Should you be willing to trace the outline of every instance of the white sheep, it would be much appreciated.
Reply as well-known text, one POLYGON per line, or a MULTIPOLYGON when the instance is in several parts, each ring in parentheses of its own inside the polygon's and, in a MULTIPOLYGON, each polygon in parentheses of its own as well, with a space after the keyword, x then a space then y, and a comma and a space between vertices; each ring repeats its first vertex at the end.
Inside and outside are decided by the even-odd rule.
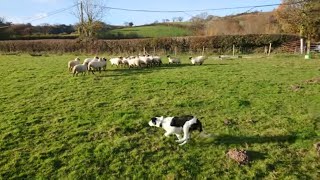
POLYGON ((78 56, 77 58, 74 59, 76 60, 72 60, 68 62, 68 70, 71 71, 72 71, 72 70, 75 65, 80 64, 80 60, 78 56))
POLYGON ((147 67, 152 65, 152 59, 148 56, 150 55, 145 56, 147 55, 141 55, 143 56, 139 56, 140 64, 145 64, 147 67))
POLYGON ((94 61, 98 61, 99 59, 100 58, 96 56, 92 58, 87 58, 84 60, 84 64, 85 63, 89 64, 89 62, 94 61))
POLYGON ((87 65, 89 64, 86 63, 82 63, 84 64, 78 64, 74 66, 72 70, 73 74, 74 77, 74 75, 78 76, 79 73, 83 74, 84 72, 84 76, 85 75, 88 69, 87 70, 87 65))
POLYGON ((180 64, 180 62, 181 64, 180 59, 176 58, 171 58, 170 55, 167 55, 167 57, 170 65, 171 64, 180 64))
POLYGON ((162 64, 162 61, 160 56, 151 56, 153 64, 159 66, 162 64))
POLYGON ((130 57, 126 57, 122 59, 122 62, 123 66, 128 66, 129 68, 129 62, 128 62, 130 59, 130 57))
POLYGON ((190 59, 192 64, 194 65, 199 64, 201 65, 205 62, 203 61, 207 58, 204 56, 198 56, 194 58, 193 57, 189 57, 189 59, 190 59))
POLYGON ((88 64, 88 68, 87 66, 88 71, 89 71, 93 72, 91 73, 94 74, 94 70, 99 70, 100 74, 101 73, 101 69, 106 67, 106 58, 101 58, 97 61, 90 61, 88 64))
POLYGON ((101 58, 103 66, 102 65, 102 70, 104 70, 104 72, 107 68, 107 60, 104 56, 103 58, 101 58))
POLYGON ((116 65, 117 67, 122 64, 123 57, 119 56, 121 57, 113 58, 112 58, 109 60, 111 64, 111 66, 116 65))
POLYGON ((134 67, 141 67, 142 64, 145 64, 145 62, 141 60, 140 59, 138 56, 131 56, 128 60, 128 62, 129 68, 134 67))

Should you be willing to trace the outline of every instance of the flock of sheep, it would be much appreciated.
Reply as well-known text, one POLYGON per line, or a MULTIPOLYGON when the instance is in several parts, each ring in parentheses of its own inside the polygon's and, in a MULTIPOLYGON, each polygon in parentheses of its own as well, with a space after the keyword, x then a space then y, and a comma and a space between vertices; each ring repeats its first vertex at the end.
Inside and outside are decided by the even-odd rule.
MULTIPOLYGON (((111 66, 116 65, 114 66, 120 67, 118 66, 131 68, 136 67, 146 67, 161 66, 162 62, 161 58, 160 56, 144 55, 137 55, 139 56, 119 57, 109 59, 111 66)), ((76 74, 76 77, 79 73, 84 74, 86 74, 86 72, 92 72, 93 75, 95 71, 96 71, 106 70, 107 64, 107 59, 103 57, 104 58, 100 58, 96 56, 97 57, 91 58, 86 58, 82 64, 81 65, 80 60, 78 57, 68 62, 68 67, 69 71, 72 71, 74 77, 76 74)), ((193 65, 200 64, 201 66, 206 58, 205 56, 199 56, 194 58, 193 57, 189 57, 190 60, 193 65)), ((181 62, 179 58, 174 58, 169 55, 167 56, 168 60, 168 64, 181 64, 181 62)))

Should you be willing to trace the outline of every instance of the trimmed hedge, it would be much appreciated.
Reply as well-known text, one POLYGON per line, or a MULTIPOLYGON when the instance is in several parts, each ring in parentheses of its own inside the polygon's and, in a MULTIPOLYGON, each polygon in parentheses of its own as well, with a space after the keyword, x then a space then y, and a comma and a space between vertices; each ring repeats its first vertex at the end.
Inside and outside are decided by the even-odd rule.
POLYGON ((201 52, 204 46, 207 52, 218 53, 228 52, 232 50, 232 46, 235 45, 242 53, 251 52, 257 49, 263 51, 263 47, 269 45, 271 42, 273 48, 279 47, 284 43, 299 40, 299 37, 294 35, 274 34, 270 35, 264 34, 262 35, 235 35, 215 36, 205 37, 207 36, 195 37, 186 37, 164 38, 133 39, 115 40, 99 40, 91 41, 69 40, 58 40, 54 39, 48 40, 30 40, 26 41, 22 40, 0 41, 0 51, 5 52, 39 52, 62 53, 78 52, 79 53, 93 53, 91 54, 104 53, 112 54, 127 53, 132 54, 142 52, 145 48, 147 52, 151 53, 155 50, 158 52, 171 53, 176 50, 183 53, 188 52, 201 52))
POLYGON ((0 40, 39 40, 56 39, 76 39, 80 36, 76 35, 71 35, 73 34, 65 35, 53 35, 49 34, 51 35, 34 35, 18 36, 12 36, 0 37, 0 40))

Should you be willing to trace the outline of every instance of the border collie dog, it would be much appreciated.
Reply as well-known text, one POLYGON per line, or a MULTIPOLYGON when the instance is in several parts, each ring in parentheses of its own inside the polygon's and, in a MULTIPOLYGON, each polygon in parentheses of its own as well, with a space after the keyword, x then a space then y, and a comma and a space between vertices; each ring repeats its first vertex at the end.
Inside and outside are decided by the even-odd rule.
POLYGON ((150 126, 161 127, 167 132, 163 135, 167 137, 170 135, 174 133, 177 137, 179 139, 175 141, 181 144, 178 145, 184 145, 191 137, 191 132, 195 130, 199 130, 199 132, 202 132, 202 125, 200 121, 194 116, 186 115, 187 116, 173 117, 162 117, 164 116, 158 117, 154 117, 150 119, 152 120, 148 123, 150 126), (183 138, 181 135, 183 132, 183 138))

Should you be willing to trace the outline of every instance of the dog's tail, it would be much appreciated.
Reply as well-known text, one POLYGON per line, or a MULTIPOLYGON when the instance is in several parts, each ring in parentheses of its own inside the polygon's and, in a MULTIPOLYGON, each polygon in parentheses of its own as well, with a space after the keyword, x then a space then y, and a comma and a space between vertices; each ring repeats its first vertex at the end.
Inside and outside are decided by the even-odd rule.
POLYGON ((203 127, 201 121, 200 123, 199 119, 197 119, 198 129, 200 133, 200 137, 205 138, 209 138, 213 136, 209 133, 205 133, 207 132, 203 131, 203 127))
POLYGON ((202 124, 197 117, 197 122, 195 123, 199 125, 197 125, 199 132, 200 132, 204 131, 203 130, 202 124))

